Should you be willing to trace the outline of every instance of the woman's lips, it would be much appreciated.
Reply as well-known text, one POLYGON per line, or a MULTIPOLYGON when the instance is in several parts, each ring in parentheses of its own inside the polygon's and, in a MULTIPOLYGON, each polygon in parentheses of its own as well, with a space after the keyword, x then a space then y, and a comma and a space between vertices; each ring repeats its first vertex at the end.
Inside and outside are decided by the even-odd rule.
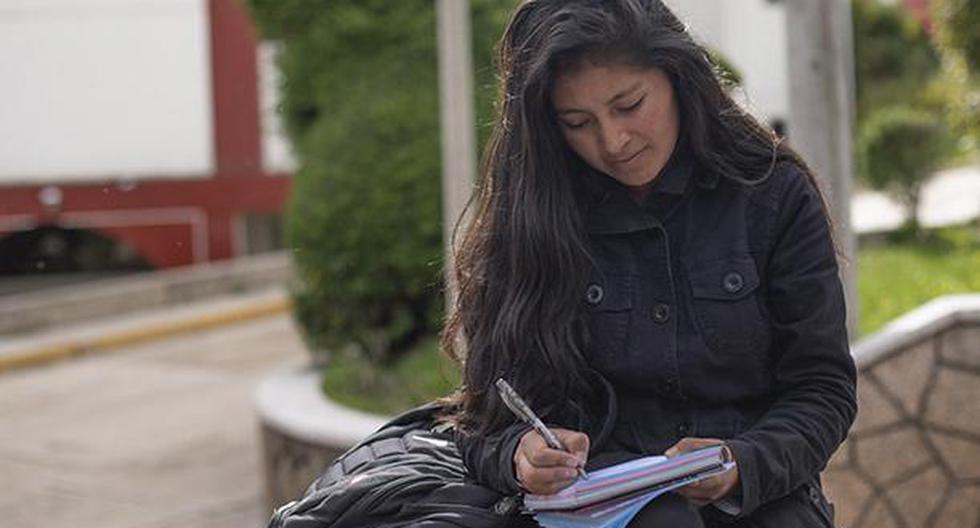
POLYGON ((639 150, 627 157, 621 158, 615 158, 611 160, 611 164, 616 165, 621 165, 626 164, 632 161, 642 153, 646 149, 644 148, 639 150))

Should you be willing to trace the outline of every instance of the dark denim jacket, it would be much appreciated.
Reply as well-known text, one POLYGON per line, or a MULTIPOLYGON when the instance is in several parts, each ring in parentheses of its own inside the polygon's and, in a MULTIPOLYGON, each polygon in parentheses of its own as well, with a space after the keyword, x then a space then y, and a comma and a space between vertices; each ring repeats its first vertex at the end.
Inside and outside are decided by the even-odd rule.
MULTIPOLYGON (((659 178, 642 206, 636 204, 621 185, 604 176, 591 183, 587 226, 596 267, 583 295, 589 322, 588 362, 615 386, 619 410, 611 444, 636 454, 659 454, 684 436, 723 438, 733 449, 739 468, 741 517, 757 517, 790 504, 813 502, 827 517, 826 501, 820 496, 818 475, 846 435, 856 413, 855 370, 845 330, 845 306, 831 234, 818 195, 800 169, 788 163, 777 165, 772 175, 762 183, 747 185, 706 174, 682 159, 675 159, 659 178)), ((464 460, 477 479, 504 492, 517 490, 511 459, 522 429, 516 426, 490 438, 461 440, 464 460)))

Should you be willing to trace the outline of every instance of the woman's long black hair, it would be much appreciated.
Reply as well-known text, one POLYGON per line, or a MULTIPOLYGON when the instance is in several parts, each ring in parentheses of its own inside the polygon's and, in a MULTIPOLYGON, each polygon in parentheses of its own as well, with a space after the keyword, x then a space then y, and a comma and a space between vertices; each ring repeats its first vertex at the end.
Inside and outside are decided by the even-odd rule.
POLYGON ((593 395, 585 374, 582 300, 591 264, 586 238, 580 189, 584 174, 591 169, 567 147, 557 126, 550 99, 555 76, 577 67, 583 59, 598 63, 614 62, 640 67, 657 67, 669 76, 679 109, 682 139, 699 169, 747 184, 767 179, 777 161, 790 160, 812 176, 797 155, 743 110, 727 94, 705 49, 693 40, 677 17, 659 0, 527 0, 516 9, 499 44, 497 62, 500 87, 495 127, 484 154, 476 191, 467 208, 472 218, 456 250, 453 270, 458 294, 442 335, 443 349, 463 365, 463 384, 453 399, 457 413, 451 418, 465 430, 492 431, 514 420, 495 393, 494 380, 503 376, 538 410, 555 416, 573 411, 593 395))

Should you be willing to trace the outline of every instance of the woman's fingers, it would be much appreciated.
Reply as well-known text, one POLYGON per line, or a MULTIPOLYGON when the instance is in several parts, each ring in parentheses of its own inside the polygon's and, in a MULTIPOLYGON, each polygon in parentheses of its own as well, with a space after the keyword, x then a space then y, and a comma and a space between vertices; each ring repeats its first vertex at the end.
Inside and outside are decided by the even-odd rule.
POLYGON ((724 444, 724 443, 721 439, 685 437, 680 440, 673 446, 667 449, 664 454, 669 457, 688 451, 714 445, 724 444))
POLYGON ((558 466, 574 468, 580 465, 579 459, 573 454, 546 447, 534 450, 526 453, 529 462, 535 466, 542 467, 558 466))
POLYGON ((721 498, 725 487, 725 482, 718 476, 705 479, 688 485, 677 490, 677 493, 691 500, 695 500, 712 502, 721 498))
POLYGON ((589 445, 588 435, 580 432, 563 429, 554 429, 553 431, 567 451, 549 447, 543 438, 535 431, 530 431, 522 437, 518 446, 518 451, 522 451, 535 466, 554 466, 558 465, 572 467, 583 466, 587 457, 589 445))
POLYGON ((521 438, 514 456, 515 472, 518 480, 525 489, 535 494, 552 494, 569 485, 577 479, 577 468, 583 465, 588 451, 588 436, 580 432, 558 429, 554 431, 559 439, 571 452, 550 448, 541 436, 536 431, 530 431, 521 438))
POLYGON ((581 432, 562 429, 555 429, 554 432, 562 444, 570 453, 576 457, 583 466, 587 458, 590 445, 589 436, 581 432))
POLYGON ((560 466, 539 467, 531 463, 526 456, 521 455, 518 459, 518 469, 519 481, 526 490, 536 494, 552 494, 569 485, 575 481, 577 477, 576 469, 560 466))
MULTIPOLYGON (((679 488, 676 492, 696 504, 701 505, 719 500, 729 494, 738 483, 738 474, 737 467, 725 472, 679 488)), ((665 451, 666 456, 675 456, 685 452, 709 446, 723 444, 723 440, 711 438, 699 438, 688 437, 680 439, 676 444, 665 451)))

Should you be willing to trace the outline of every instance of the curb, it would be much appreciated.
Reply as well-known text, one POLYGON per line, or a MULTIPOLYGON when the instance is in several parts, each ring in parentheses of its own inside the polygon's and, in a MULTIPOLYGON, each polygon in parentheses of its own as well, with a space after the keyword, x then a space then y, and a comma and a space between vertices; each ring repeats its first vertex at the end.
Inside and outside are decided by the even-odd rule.
POLYGON ((315 446, 320 446, 342 452, 354 446, 394 417, 366 412, 333 402, 321 389, 321 370, 315 367, 304 367, 277 372, 268 376, 254 389, 253 400, 259 423, 285 437, 315 446))
POLYGON ((292 305, 286 297, 265 300, 254 301, 247 306, 223 310, 213 313, 186 319, 144 324, 138 328, 122 329, 96 337, 80 338, 66 338, 63 342, 39 345, 33 348, 28 346, 22 351, 17 351, 8 355, 0 355, 0 374, 20 369, 35 367, 66 359, 106 353, 127 346, 191 332, 210 329, 229 324, 287 313, 292 305))

